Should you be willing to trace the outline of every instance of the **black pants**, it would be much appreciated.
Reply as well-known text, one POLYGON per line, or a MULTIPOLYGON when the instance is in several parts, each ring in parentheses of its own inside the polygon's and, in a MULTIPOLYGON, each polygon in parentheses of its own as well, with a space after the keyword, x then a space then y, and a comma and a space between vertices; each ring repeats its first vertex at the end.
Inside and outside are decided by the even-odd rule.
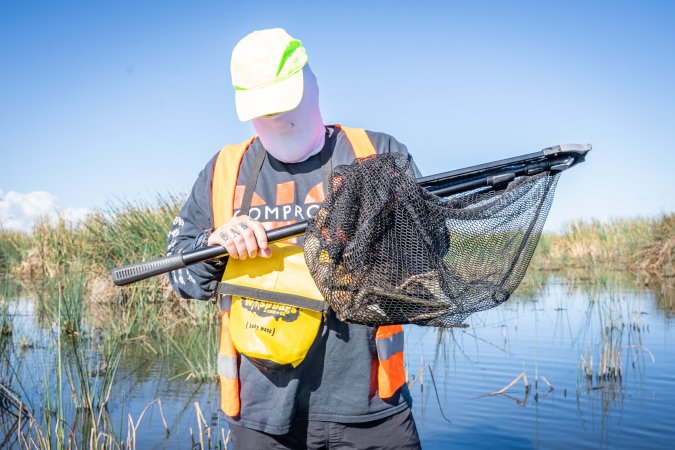
POLYGON ((357 449, 361 450, 372 449, 386 449, 417 450, 421 448, 414 420, 410 409, 406 407, 404 411, 385 418, 369 422, 348 424, 331 422, 303 421, 295 423, 287 434, 281 435, 273 435, 235 425, 230 425, 233 450, 288 449, 298 450, 307 449, 317 450, 324 449, 357 449))

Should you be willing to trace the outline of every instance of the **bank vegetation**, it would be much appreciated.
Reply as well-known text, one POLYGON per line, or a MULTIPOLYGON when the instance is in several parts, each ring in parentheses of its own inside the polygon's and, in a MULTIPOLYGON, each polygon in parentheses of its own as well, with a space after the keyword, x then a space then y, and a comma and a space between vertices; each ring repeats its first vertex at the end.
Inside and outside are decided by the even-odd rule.
MULTIPOLYGON (((171 198, 160 199, 154 206, 128 203, 90 216, 76 228, 58 220, 56 224, 43 221, 38 223, 29 234, 0 230, 0 274, 10 274, 16 278, 57 279, 75 272, 86 274, 87 290, 95 300, 108 301, 115 299, 153 301, 175 298, 164 277, 157 277, 122 289, 113 287, 109 274, 111 268, 163 256, 166 248, 166 235, 179 207, 179 199, 171 198)), ((576 221, 565 225, 561 232, 542 234, 529 270, 544 271, 562 271, 571 269, 618 270, 631 272, 646 279, 666 279, 674 276, 675 236, 675 212, 651 218, 633 218, 610 221, 576 221)))

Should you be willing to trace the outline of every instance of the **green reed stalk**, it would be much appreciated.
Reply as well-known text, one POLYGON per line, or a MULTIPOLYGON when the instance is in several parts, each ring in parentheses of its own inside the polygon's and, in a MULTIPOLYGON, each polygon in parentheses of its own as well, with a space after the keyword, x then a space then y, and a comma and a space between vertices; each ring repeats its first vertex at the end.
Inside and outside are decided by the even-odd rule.
POLYGON ((32 237, 23 233, 0 230, 0 273, 9 273, 13 269, 19 266, 26 256, 29 249, 33 241, 32 237))
POLYGON ((193 325, 181 324, 175 332, 166 333, 169 346, 168 351, 172 354, 177 354, 187 369, 179 375, 197 382, 213 381, 217 379, 217 362, 219 321, 217 311, 210 302, 201 302, 195 309, 204 316, 193 319, 193 325))
MULTIPOLYGON (((58 325, 57 348, 56 381, 57 409, 57 420, 55 426, 55 435, 58 448, 62 448, 65 444, 65 413, 63 405, 63 389, 61 388, 63 384, 62 373, 63 362, 62 355, 62 350, 61 301, 58 301, 58 325)), ((49 415, 49 410, 45 412, 49 415)))

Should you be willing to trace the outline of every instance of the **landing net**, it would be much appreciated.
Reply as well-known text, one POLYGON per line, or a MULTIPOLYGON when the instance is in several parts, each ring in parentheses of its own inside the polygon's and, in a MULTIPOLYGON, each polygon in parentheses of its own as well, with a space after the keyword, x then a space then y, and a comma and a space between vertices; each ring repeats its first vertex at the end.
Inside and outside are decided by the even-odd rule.
POLYGON ((418 185, 411 175, 410 163, 405 156, 393 154, 362 159, 351 165, 337 167, 333 172, 326 200, 308 225, 305 237, 305 257, 311 273, 326 301, 342 320, 368 325, 409 324, 448 327, 459 325, 472 313, 494 307, 506 301, 522 280, 537 244, 552 201, 559 173, 545 172, 533 176, 519 177, 500 190, 477 189, 443 198, 434 195, 418 185))

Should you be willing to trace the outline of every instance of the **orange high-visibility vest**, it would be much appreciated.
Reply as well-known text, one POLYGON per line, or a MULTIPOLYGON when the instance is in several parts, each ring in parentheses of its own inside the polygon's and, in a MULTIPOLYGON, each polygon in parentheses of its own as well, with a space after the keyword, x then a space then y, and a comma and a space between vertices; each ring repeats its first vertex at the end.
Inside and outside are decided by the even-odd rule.
MULTIPOLYGON (((218 156, 214 167, 212 179, 212 201, 213 225, 216 229, 234 216, 234 202, 239 168, 245 152, 256 138, 255 136, 241 143, 223 147, 218 156)), ((239 355, 232 342, 230 334, 230 299, 222 295, 220 301, 221 325, 218 360, 218 372, 221 388, 221 408, 229 417, 237 417, 240 412, 239 383, 239 355)), ((391 398, 406 381, 403 353, 403 329, 401 325, 378 326, 375 337, 378 356, 378 395, 384 399, 391 398)), ((345 127, 335 125, 340 128, 350 142, 357 158, 362 158, 375 155, 376 151, 365 130, 345 127)))

